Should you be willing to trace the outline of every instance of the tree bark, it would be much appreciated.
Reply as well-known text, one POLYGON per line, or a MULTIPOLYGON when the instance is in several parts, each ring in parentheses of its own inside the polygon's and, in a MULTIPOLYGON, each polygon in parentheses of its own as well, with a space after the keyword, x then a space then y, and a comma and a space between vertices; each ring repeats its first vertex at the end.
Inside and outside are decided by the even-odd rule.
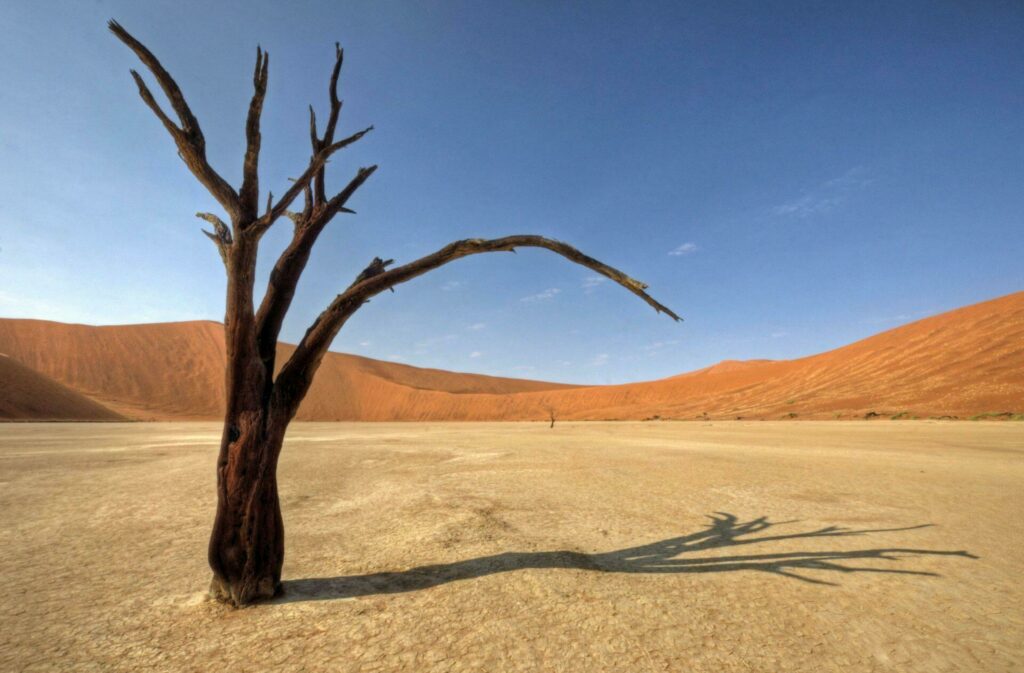
POLYGON ((228 431, 222 441, 221 458, 218 462, 217 477, 218 503, 208 551, 209 564, 213 571, 210 593, 216 599, 239 606, 279 594, 281 586, 281 574, 284 558, 284 530, 276 478, 276 467, 283 440, 283 428, 251 426, 249 432, 235 436, 235 429, 246 425, 242 419, 228 420, 228 431))
POLYGON ((286 427, 271 407, 272 375, 261 360, 256 338, 252 296, 257 243, 250 237, 241 235, 227 251, 228 282, 225 317, 227 406, 217 468, 217 508, 208 554, 213 576, 210 592, 214 597, 238 606, 275 595, 279 591, 284 552, 284 533, 276 481, 276 469, 286 427))

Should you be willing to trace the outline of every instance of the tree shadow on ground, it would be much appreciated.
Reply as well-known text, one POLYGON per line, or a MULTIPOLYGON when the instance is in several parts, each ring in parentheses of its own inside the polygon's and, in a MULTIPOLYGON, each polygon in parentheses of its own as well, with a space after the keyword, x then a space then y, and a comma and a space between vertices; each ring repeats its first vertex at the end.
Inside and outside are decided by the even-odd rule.
POLYGON ((284 581, 283 593, 275 602, 317 601, 422 590, 451 582, 518 570, 560 568, 612 573, 658 574, 709 573, 740 571, 762 571, 814 584, 831 585, 835 583, 801 574, 798 570, 849 573, 862 572, 933 576, 938 573, 889 566, 857 565, 856 561, 876 561, 895 562, 918 556, 954 556, 974 559, 978 557, 966 551, 949 551, 900 547, 876 547, 854 550, 788 551, 732 555, 684 556, 704 551, 783 541, 858 536, 923 529, 934 524, 925 524, 896 528, 852 529, 834 526, 802 532, 749 536, 796 521, 769 522, 765 516, 742 523, 731 513, 715 513, 705 530, 644 545, 602 553, 584 553, 576 551, 508 552, 450 563, 417 567, 402 571, 326 578, 310 578, 284 581))

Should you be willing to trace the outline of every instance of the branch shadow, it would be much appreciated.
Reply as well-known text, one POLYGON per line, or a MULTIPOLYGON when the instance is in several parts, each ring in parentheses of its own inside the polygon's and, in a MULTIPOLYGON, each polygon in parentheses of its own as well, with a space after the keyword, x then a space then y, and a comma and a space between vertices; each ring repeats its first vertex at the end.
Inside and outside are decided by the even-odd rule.
POLYGON ((877 561, 898 562, 903 559, 921 556, 953 556, 974 559, 978 557, 964 550, 952 551, 898 547, 877 547, 848 551, 796 551, 740 554, 725 556, 679 556, 705 551, 782 541, 858 536, 923 529, 934 524, 925 524, 894 528, 854 529, 832 526, 809 531, 748 537, 795 521, 769 522, 765 516, 741 523, 735 515, 719 512, 709 516, 711 522, 701 531, 644 545, 602 553, 587 553, 565 550, 534 552, 508 552, 450 563, 417 567, 402 571, 337 577, 288 580, 283 583, 283 593, 272 602, 281 603, 340 599, 423 590, 447 583, 525 569, 572 569, 612 573, 649 574, 674 574, 761 571, 813 584, 836 586, 836 583, 798 573, 802 570, 847 573, 867 572, 939 577, 937 573, 904 568, 851 564, 858 561, 877 561))

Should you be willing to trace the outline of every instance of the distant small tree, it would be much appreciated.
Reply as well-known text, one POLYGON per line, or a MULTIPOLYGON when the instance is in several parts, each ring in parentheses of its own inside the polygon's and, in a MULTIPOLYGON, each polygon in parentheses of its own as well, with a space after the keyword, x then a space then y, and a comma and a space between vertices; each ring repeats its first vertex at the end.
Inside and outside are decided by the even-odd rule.
POLYGON ((556 419, 556 411, 554 405, 547 405, 546 409, 550 419, 550 428, 554 428, 556 419))
POLYGON ((378 167, 360 168, 343 189, 328 196, 324 169, 331 155, 361 139, 372 127, 338 140, 335 135, 343 102, 338 98, 338 82, 344 51, 337 45, 328 87, 329 112, 321 135, 314 110, 310 105, 309 133, 312 150, 308 165, 277 200, 268 193, 261 213, 258 168, 261 141, 260 118, 268 81, 269 56, 257 46, 252 95, 245 126, 246 142, 241 187, 236 191, 207 161, 204 136, 178 85, 151 52, 114 20, 108 27, 147 67, 167 98, 176 120, 163 110, 137 71, 131 71, 140 95, 171 136, 184 163, 223 208, 231 225, 212 213, 196 213, 213 227, 204 233, 214 242, 226 269, 227 287, 225 318, 226 366, 226 410, 217 468, 217 510, 207 555, 213 575, 210 592, 215 598, 239 606, 274 595, 280 590, 284 548, 284 531, 275 472, 287 427, 296 413, 327 350, 340 329, 371 297, 462 257, 525 247, 543 247, 615 281, 661 312, 678 321, 678 316, 645 293, 646 285, 562 242, 534 235, 514 235, 496 239, 466 239, 455 241, 424 257, 389 270, 394 260, 375 257, 314 321, 275 377, 276 348, 282 323, 317 238, 337 213, 353 213, 346 204, 378 167), (275 263, 259 306, 254 301, 257 250, 261 237, 284 215, 294 223, 292 239, 275 263), (304 205, 295 212, 288 209, 301 194, 304 205))

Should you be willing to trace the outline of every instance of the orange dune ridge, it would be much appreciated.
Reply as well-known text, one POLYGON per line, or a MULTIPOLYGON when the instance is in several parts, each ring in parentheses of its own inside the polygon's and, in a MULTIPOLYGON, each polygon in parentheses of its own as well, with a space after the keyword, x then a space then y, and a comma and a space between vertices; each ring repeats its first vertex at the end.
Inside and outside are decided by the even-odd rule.
MULTIPOLYGON (((453 420, 546 420, 550 408, 560 420, 736 418, 851 418, 869 415, 913 417, 946 416, 966 417, 992 412, 1024 413, 1024 291, 907 324, 826 353, 789 361, 727 361, 701 370, 651 382, 609 386, 577 386, 424 369, 338 353, 329 353, 298 416, 299 420, 430 421, 453 420)), ((224 395, 223 375, 225 360, 222 325, 213 321, 98 327, 33 320, 0 319, 0 351, 42 376, 115 413, 136 420, 218 419, 224 395)), ((284 343, 279 348, 279 362, 294 348, 284 343)), ((7 405, 0 412, 0 418, 18 418, 7 405)), ((0 370, 0 380, 7 384, 9 369, 0 370)))

